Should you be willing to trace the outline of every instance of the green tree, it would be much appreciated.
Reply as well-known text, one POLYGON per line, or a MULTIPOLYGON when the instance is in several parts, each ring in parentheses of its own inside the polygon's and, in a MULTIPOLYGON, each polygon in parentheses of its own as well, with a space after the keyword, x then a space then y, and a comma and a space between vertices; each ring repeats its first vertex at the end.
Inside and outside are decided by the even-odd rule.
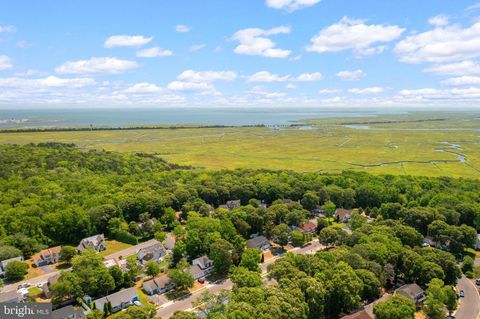
POLYGON ((474 261, 472 257, 468 256, 466 256, 463 261, 462 268, 463 273, 473 272, 474 268, 474 261))
POLYGON ((324 209, 325 215, 329 218, 331 218, 333 216, 336 209, 336 204, 329 200, 322 206, 323 211, 324 209))
POLYGON ((234 255, 233 257, 234 252, 233 245, 227 241, 223 239, 218 239, 210 245, 210 250, 209 257, 213 262, 216 272, 220 274, 226 274, 229 270, 234 261, 234 255))
POLYGON ((243 252, 239 266, 247 269, 251 271, 260 272, 261 270, 259 265, 262 257, 260 252, 257 249, 253 248, 247 248, 243 252))
POLYGON ((282 246, 284 246, 288 244, 288 242, 291 231, 290 227, 286 224, 279 224, 273 228, 272 235, 273 241, 282 246))
POLYGON ((115 283, 115 289, 120 289, 124 284, 124 275, 122 269, 117 265, 115 265, 109 268, 109 272, 113 279, 115 283))
POLYGON ((166 238, 166 233, 162 231, 158 231, 156 232, 155 232, 154 236, 156 240, 160 242, 164 242, 166 238))
POLYGON ((246 287, 258 287, 262 285, 262 279, 260 273, 249 270, 243 267, 236 267, 233 271, 230 277, 234 285, 235 289, 246 287))
POLYGON ((387 301, 374 305, 374 313, 376 319, 415 319, 415 304, 407 298, 401 295, 397 294, 387 301))
POLYGON ((152 260, 150 260, 146 262, 145 267, 145 273, 149 276, 154 277, 158 275, 160 273, 161 269, 160 265, 156 262, 152 260))
POLYGON ((60 254, 60 260, 70 263, 77 252, 75 247, 69 246, 62 246, 60 254))
POLYGON ((176 289, 180 291, 185 290, 192 287, 194 282, 194 278, 192 276, 189 271, 190 266, 186 259, 182 258, 177 264, 176 267, 168 271, 168 275, 172 282, 176 285, 176 289))
POLYGON ((291 233, 291 237, 293 246, 298 247, 303 246, 305 242, 304 236, 302 232, 298 231, 294 231, 291 233))
POLYGON ((439 279, 433 279, 428 285, 426 292, 426 298, 423 309, 426 315, 431 319, 442 319, 446 316, 445 309, 445 301, 446 301, 444 285, 443 281, 439 279))
POLYGON ((5 278, 10 282, 16 282, 21 280, 24 278, 28 271, 28 265, 24 262, 23 262, 15 260, 10 262, 9 262, 5 270, 5 278))
POLYGON ((306 209, 309 211, 311 211, 316 208, 317 205, 319 205, 319 197, 316 192, 312 191, 307 191, 303 196, 303 197, 301 200, 301 205, 306 209))

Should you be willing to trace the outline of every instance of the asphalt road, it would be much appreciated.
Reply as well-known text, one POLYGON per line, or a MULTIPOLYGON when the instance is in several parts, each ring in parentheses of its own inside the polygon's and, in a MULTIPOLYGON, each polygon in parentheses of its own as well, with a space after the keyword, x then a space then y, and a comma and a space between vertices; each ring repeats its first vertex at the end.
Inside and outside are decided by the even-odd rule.
POLYGON ((458 290, 464 290, 465 296, 461 301, 460 305, 455 314, 455 319, 477 319, 480 313, 480 296, 478 290, 473 281, 469 279, 464 276, 462 276, 457 285, 458 290))
MULTIPOLYGON (((17 290, 19 285, 23 283, 28 282, 32 284, 32 285, 43 284, 47 282, 49 278, 54 276, 59 273, 59 271, 56 271, 26 280, 21 281, 13 284, 5 285, 1 291, 4 292, 15 290, 17 290)), ((150 240, 134 246, 133 246, 112 254, 105 257, 105 259, 117 258, 120 256, 128 256, 134 254, 142 248, 149 246, 157 241, 154 240, 150 240)))
MULTIPOLYGON (((180 300, 168 302, 160 306, 157 312, 157 316, 161 317, 162 319, 166 319, 171 317, 176 311, 186 311, 193 310, 193 305, 192 304, 199 296, 202 293, 206 290, 210 291, 212 293, 217 293, 225 289, 232 289, 233 285, 230 279, 227 279, 222 282, 218 284, 207 284, 205 288, 197 291, 185 298, 180 300)), ((325 248, 316 240, 311 244, 301 248, 296 248, 290 251, 295 254, 307 254, 314 253, 325 248)), ((283 256, 278 256, 268 260, 261 264, 262 275, 265 276, 268 271, 268 266, 275 262, 277 260, 283 256)))

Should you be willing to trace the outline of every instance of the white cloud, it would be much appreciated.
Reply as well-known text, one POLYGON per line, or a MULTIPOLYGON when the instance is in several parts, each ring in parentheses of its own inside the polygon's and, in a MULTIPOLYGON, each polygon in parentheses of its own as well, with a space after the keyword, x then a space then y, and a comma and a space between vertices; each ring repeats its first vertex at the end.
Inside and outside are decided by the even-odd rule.
POLYGON ((194 82, 204 82, 225 81, 231 81, 237 79, 237 74, 232 71, 202 71, 186 70, 177 76, 177 79, 181 81, 194 82))
POLYGON ((395 40, 406 30, 394 25, 367 25, 364 20, 356 20, 343 17, 339 22, 321 30, 318 34, 311 38, 311 42, 306 51, 321 53, 328 52, 338 52, 348 50, 353 50, 355 54, 366 55, 383 52, 386 46, 372 46, 375 44, 381 42, 385 43, 395 40))
POLYGON ((260 71, 252 75, 247 78, 247 82, 282 82, 287 81, 290 79, 290 75, 281 76, 277 74, 273 74, 267 71, 260 71))
POLYGON ((299 9, 307 7, 312 6, 320 2, 322 0, 266 0, 265 4, 269 7, 276 9, 281 9, 286 10, 290 12, 292 12, 299 9))
POLYGON ((185 33, 191 31, 191 27, 190 27, 186 25, 176 25, 175 27, 175 31, 181 33, 185 33))
POLYGON ((326 88, 328 89, 321 89, 319 92, 319 94, 324 95, 338 94, 342 92, 342 90, 340 89, 330 88, 326 88))
POLYGON ((280 98, 286 96, 286 93, 282 92, 269 91, 264 88, 261 86, 255 86, 247 92, 248 94, 259 95, 269 99, 272 98, 280 98))
POLYGON ((480 64, 470 60, 459 62, 454 63, 439 65, 424 69, 424 72, 445 75, 465 75, 480 74, 480 64))
POLYGON ((456 25, 450 25, 443 27, 438 26, 431 30, 421 33, 408 36, 397 44, 394 50, 402 62, 409 63, 421 63, 425 62, 434 63, 441 63, 457 61, 462 61, 478 57, 480 57, 480 22, 477 22, 471 26, 466 28, 456 25))
POLYGON ((297 88, 297 85, 292 83, 287 83, 289 84, 286 84, 285 88, 289 89, 293 89, 297 88))
POLYGON ((190 52, 193 52, 201 50, 206 47, 206 44, 194 44, 196 45, 192 45, 189 49, 190 52))
POLYGON ((91 74, 95 73, 114 74, 118 74, 138 67, 138 65, 135 61, 125 60, 120 59, 112 57, 94 57, 88 60, 68 61, 56 68, 55 71, 60 74, 91 74))
POLYGON ((290 55, 291 51, 278 48, 276 48, 276 43, 267 37, 280 34, 287 34, 291 32, 290 26, 280 26, 275 28, 269 29, 251 28, 239 30, 232 36, 232 40, 239 41, 239 45, 234 49, 235 53, 243 55, 255 55, 272 58, 286 58, 290 55))
POLYGON ((439 27, 445 26, 449 24, 449 17, 445 15, 441 14, 433 17, 428 20, 428 23, 434 26, 439 27))
POLYGON ((323 75, 319 72, 315 72, 313 73, 305 73, 301 74, 294 79, 294 81, 303 82, 310 82, 319 81, 323 79, 323 75))
POLYGON ((95 79, 89 78, 61 78, 54 76, 47 76, 49 77, 34 79, 29 79, 13 77, 7 78, 0 78, 0 87, 5 88, 37 89, 58 88, 62 88, 66 87, 73 88, 80 88, 92 85, 96 83, 95 79))
POLYGON ((125 90, 126 93, 143 94, 149 94, 158 93, 162 91, 162 89, 158 86, 154 84, 145 82, 143 83, 137 83, 129 87, 125 90))
POLYGON ((13 64, 13 62, 11 58, 5 55, 0 55, 0 71, 2 70, 6 70, 12 68, 13 64))
POLYGON ((369 87, 367 88, 353 88, 348 90, 349 93, 356 94, 379 94, 384 92, 384 89, 381 87, 369 87))
POLYGON ((147 37, 140 35, 115 35, 109 37, 105 40, 104 45, 105 48, 120 47, 137 47, 145 45, 152 41, 153 37, 147 37))
POLYGON ((173 81, 168 85, 168 89, 176 91, 198 91, 200 90, 205 91, 209 91, 214 89, 212 85, 210 83, 204 82, 197 82, 177 81, 173 81))
POLYGON ((447 101, 456 100, 465 100, 476 99, 480 98, 480 87, 470 87, 466 88, 457 88, 443 89, 427 88, 404 90, 399 91, 399 95, 407 97, 411 99, 422 100, 443 100, 447 101))
POLYGON ((17 29, 13 26, 9 25, 3 25, 5 26, 0 25, 0 33, 5 32, 5 33, 10 32, 15 32, 16 30, 17 29))
POLYGON ((475 3, 477 4, 474 4, 466 8, 468 9, 466 9, 467 11, 479 9, 480 7, 480 3, 475 3))
POLYGON ((460 76, 462 77, 458 77, 452 78, 442 81, 443 84, 453 86, 457 86, 476 85, 480 85, 480 77, 478 76, 460 76))
POLYGON ((342 80, 345 81, 357 81, 366 76, 367 74, 362 70, 358 69, 358 70, 351 71, 347 70, 338 72, 336 75, 338 77, 342 80))
POLYGON ((149 48, 137 51, 136 54, 137 57, 146 58, 164 57, 173 55, 173 53, 171 50, 163 49, 159 47, 151 47, 153 48, 149 48))

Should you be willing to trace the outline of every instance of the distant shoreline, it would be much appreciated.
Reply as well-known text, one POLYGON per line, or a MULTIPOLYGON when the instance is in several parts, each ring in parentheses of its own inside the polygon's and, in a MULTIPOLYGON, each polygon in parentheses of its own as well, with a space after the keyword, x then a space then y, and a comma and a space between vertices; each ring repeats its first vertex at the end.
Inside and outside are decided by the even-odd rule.
POLYGON ((0 129, 0 133, 23 133, 36 132, 34 133, 43 132, 64 132, 87 131, 110 131, 133 130, 171 130, 194 129, 228 128, 249 128, 256 127, 260 128, 273 127, 298 127, 309 126, 308 124, 298 123, 291 123, 293 124, 271 125, 262 124, 254 125, 186 125, 154 126, 110 127, 70 127, 42 127, 20 128, 13 127, 8 129, 0 129))

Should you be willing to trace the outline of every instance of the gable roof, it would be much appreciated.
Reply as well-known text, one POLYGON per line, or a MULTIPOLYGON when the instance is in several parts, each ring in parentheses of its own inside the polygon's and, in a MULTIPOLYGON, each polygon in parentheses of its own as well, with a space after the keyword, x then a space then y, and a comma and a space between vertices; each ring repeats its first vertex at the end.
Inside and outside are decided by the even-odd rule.
POLYGON ((52 312, 52 318, 55 319, 81 319, 85 316, 83 316, 83 312, 79 309, 70 305, 65 307, 56 310, 52 312))
POLYGON ((372 318, 364 309, 353 314, 341 317, 341 319, 372 319, 372 318))
POLYGON ((94 246, 96 247, 97 246, 103 241, 104 241, 104 234, 99 234, 95 235, 82 239, 80 243, 81 245, 90 243, 94 246))
POLYGON ((18 261, 23 262, 24 260, 25 259, 21 256, 17 257, 16 257, 1 261, 0 265, 4 270, 8 264, 13 261, 18 261))
POLYGON ((145 254, 145 256, 153 256, 149 258, 151 258, 156 254, 165 255, 166 253, 164 246, 159 242, 157 242, 151 245, 140 249, 139 252, 140 253, 141 252, 145 254))
POLYGON ((335 216, 337 216, 341 218, 343 218, 351 216, 353 213, 353 211, 352 210, 348 210, 343 208, 337 208, 335 211, 335 216))
POLYGON ((268 241, 268 239, 264 236, 259 236, 255 237, 246 241, 246 244, 248 248, 257 248, 264 244, 265 241, 269 242, 268 241))
POLYGON ((305 223, 300 227, 301 229, 302 230, 308 232, 312 232, 316 231, 317 227, 318 226, 314 223, 310 221, 309 221, 305 223))
POLYGON ((414 300, 419 294, 423 294, 424 292, 422 288, 419 285, 415 284, 407 284, 395 290, 397 293, 402 295, 412 300, 414 300))
POLYGON ((107 296, 96 300, 94 302, 97 308, 97 309, 102 310, 105 303, 110 302, 113 308, 120 306, 122 303, 131 302, 133 298, 137 296, 137 293, 135 287, 125 289, 107 296))
POLYGON ((194 265, 190 267, 189 271, 192 276, 192 277, 196 278, 197 276, 201 275, 203 276, 204 274, 200 267, 198 265, 194 265))
POLYGON ((153 280, 157 286, 161 289, 170 284, 171 284, 171 280, 169 276, 165 275, 160 276, 156 277, 153 280))

